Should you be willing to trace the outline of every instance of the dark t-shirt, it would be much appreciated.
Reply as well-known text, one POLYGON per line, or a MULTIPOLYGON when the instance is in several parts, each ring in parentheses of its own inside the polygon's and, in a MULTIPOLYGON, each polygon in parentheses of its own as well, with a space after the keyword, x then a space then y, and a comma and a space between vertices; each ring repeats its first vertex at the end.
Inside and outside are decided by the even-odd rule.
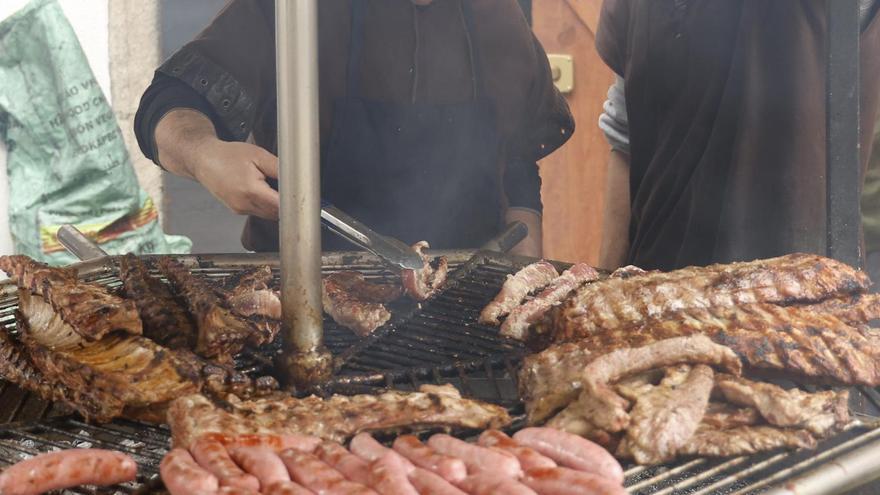
MULTIPOLYGON (((626 81, 626 102, 629 121, 632 213, 629 262, 648 268, 668 269, 689 265, 770 257, 791 252, 825 253, 825 41, 827 33, 824 0, 683 0, 658 2, 653 0, 605 0, 596 45, 607 64, 626 81)), ((877 116, 880 36, 876 14, 867 22, 862 35, 861 73, 862 161, 869 155, 873 125, 877 116)))
MULTIPOLYGON (((507 205, 541 210, 540 183, 536 161, 561 146, 573 132, 574 124, 566 102, 554 87, 546 55, 531 31, 516 0, 470 0, 475 24, 474 33, 467 33, 458 1, 438 1, 426 7, 414 7, 410 0, 389 0, 367 3, 361 84, 364 96, 372 100, 445 104, 467 102, 474 96, 468 44, 473 42, 484 79, 486 93, 493 106, 504 145, 498 173, 502 174, 507 205), (413 71, 414 53, 418 53, 418 71, 413 71)), ((156 124, 170 108, 197 108, 211 117, 222 139, 244 140, 251 136, 257 144, 275 153, 276 149, 274 2, 270 0, 233 0, 198 37, 179 50, 162 66, 141 101, 134 128, 143 153, 155 161, 153 135, 156 124)), ((350 0, 322 0, 319 4, 320 126, 323 143, 327 141, 332 125, 334 101, 346 96, 346 75, 350 38, 350 0)), ((277 250, 277 224, 252 217, 245 231, 246 247, 257 250, 277 250)))

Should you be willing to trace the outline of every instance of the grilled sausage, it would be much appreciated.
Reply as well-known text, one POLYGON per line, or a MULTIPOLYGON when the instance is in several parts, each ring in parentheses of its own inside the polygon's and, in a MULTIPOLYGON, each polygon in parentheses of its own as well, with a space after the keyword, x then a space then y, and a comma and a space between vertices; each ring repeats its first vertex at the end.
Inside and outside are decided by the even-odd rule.
POLYGON ((543 495, 623 495, 627 493, 621 484, 614 482, 607 478, 595 474, 563 468, 540 468, 527 471, 521 482, 543 495))
POLYGON ((193 443, 190 450, 197 463, 217 477, 221 486, 237 487, 253 491, 259 491, 260 484, 257 478, 245 472, 234 462, 226 448, 221 442, 203 437, 193 443))
POLYGON ((219 487, 218 479, 212 474, 199 466, 187 450, 179 448, 170 451, 163 459, 160 464, 160 476, 171 495, 207 495, 215 493, 219 487))
POLYGON ((368 462, 353 454, 339 444, 331 442, 325 442, 316 450, 315 454, 323 461, 334 468, 342 474, 348 479, 355 482, 367 485, 369 484, 370 470, 368 462))
POLYGON ((260 495, 260 493, 255 491, 250 490, 238 487, 227 486, 225 487, 221 487, 216 493, 219 495, 260 495))
POLYGON ((265 490, 271 484, 278 481, 291 481, 286 467, 276 453, 270 449, 265 447, 234 447, 229 452, 232 459, 242 468, 248 473, 256 477, 260 484, 261 490, 265 490))
POLYGON ((420 468, 416 468, 409 476, 408 478, 413 487, 421 494, 426 495, 464 495, 466 494, 449 482, 433 472, 420 468))
POLYGON ((522 430, 513 435, 513 439, 524 446, 532 448, 563 466, 580 471, 593 473, 607 478, 617 483, 622 483, 624 478, 623 470, 620 465, 605 449, 590 441, 575 435, 551 428, 530 427, 522 430))
POLYGON ((391 449, 384 446, 377 441, 369 433, 362 433, 355 436, 351 441, 349 445, 351 452, 365 460, 371 462, 378 460, 385 455, 389 453, 400 458, 406 470, 406 474, 410 473, 416 468, 410 461, 391 449))
POLYGON ((347 480, 343 475, 330 466, 313 455, 292 449, 288 449, 280 453, 280 457, 286 466, 293 480, 310 490, 322 495, 377 495, 374 491, 364 485, 347 480))
POLYGON ((394 442, 393 449, 411 461, 415 465, 437 474, 445 480, 455 482, 464 479, 467 475, 467 469, 465 463, 460 459, 440 454, 422 443, 417 437, 410 435, 399 436, 394 442))
POLYGON ((499 449, 514 455, 519 461, 523 470, 539 468, 548 468, 557 467, 556 462, 532 449, 520 445, 504 433, 497 430, 487 430, 478 438, 478 444, 485 447, 499 449))
POLYGON ((0 494, 21 495, 40 494, 51 490, 87 484, 110 485, 135 480, 138 467, 132 458, 120 452, 96 449, 71 449, 39 455, 9 467, 0 475, 0 494))
POLYGON ((265 495, 314 495, 314 492, 311 491, 292 481, 277 481, 268 486, 262 493, 265 495))
POLYGON ((512 455, 502 451, 497 451, 471 444, 445 434, 436 434, 429 439, 428 446, 440 453, 461 459, 465 462, 468 472, 472 474, 483 472, 490 472, 502 476, 516 478, 523 474, 518 460, 512 455))
POLYGON ((307 452, 313 452, 316 447, 321 443, 320 439, 316 437, 296 434, 268 435, 254 434, 232 436, 223 434, 213 433, 201 436, 199 440, 205 439, 217 441, 224 445, 228 449, 235 447, 265 447, 277 452, 291 448, 307 452))
POLYGON ((378 492, 383 495, 419 495, 419 493, 412 485, 407 476, 407 469, 401 456, 390 450, 370 465, 370 485, 378 492))
POLYGON ((536 492, 512 478, 494 473, 483 472, 479 474, 469 476, 456 485, 470 495, 537 495, 536 492))

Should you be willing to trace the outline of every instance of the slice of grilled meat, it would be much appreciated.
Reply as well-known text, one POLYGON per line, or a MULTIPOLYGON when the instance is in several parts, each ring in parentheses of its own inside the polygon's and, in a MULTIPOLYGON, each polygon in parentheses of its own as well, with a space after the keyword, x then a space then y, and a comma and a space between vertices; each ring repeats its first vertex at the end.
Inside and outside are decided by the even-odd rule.
POLYGON ((411 247, 424 259, 424 268, 417 270, 410 270, 406 269, 401 271, 401 281, 407 295, 417 301, 423 301, 429 298, 442 288, 446 281, 448 274, 448 259, 444 256, 439 257, 433 261, 428 255, 422 252, 430 247, 427 241, 419 241, 411 247))
POLYGON ((282 314, 280 293, 271 287, 273 275, 270 267, 265 265, 245 271, 237 280, 234 286, 222 294, 234 314, 246 320, 255 331, 249 340, 250 344, 257 346, 272 342, 280 331, 282 314))
POLYGON ((234 314, 217 295, 213 289, 203 280, 193 275, 184 265, 169 257, 159 259, 158 267, 167 278, 176 292, 186 304, 191 315, 195 318, 197 331, 195 350, 196 354, 208 358, 227 362, 244 347, 245 343, 255 338, 256 330, 244 319, 234 314))
POLYGON ((232 396, 222 407, 204 396, 196 394, 180 398, 171 405, 168 415, 174 447, 187 447, 196 439, 208 433, 220 433, 231 435, 298 433, 312 435, 331 441, 342 442, 362 431, 389 431, 435 427, 456 427, 480 429, 497 428, 508 425, 511 420, 505 409, 494 405, 463 398, 453 386, 424 386, 417 392, 390 391, 378 395, 332 396, 326 399, 315 396, 300 399, 285 395, 243 402, 232 396))
POLYGON ((798 389, 787 390, 771 383, 757 382, 725 374, 719 374, 715 385, 716 389, 725 399, 731 403, 756 409, 767 422, 776 426, 806 429, 819 438, 847 425, 850 421, 848 402, 849 398, 848 390, 809 393, 798 389))
POLYGON ((805 448, 812 448, 816 447, 816 441, 808 431, 800 429, 790 429, 771 426, 744 426, 721 430, 706 425, 702 425, 685 445, 678 451, 682 455, 709 456, 735 456, 748 455, 780 448, 796 449, 805 448))
POLYGON ((729 429, 744 426, 752 426, 758 424, 762 419, 760 414, 754 408, 742 407, 738 407, 728 403, 720 402, 710 402, 702 421, 702 426, 717 429, 729 429))
POLYGON ((529 294, 541 290, 560 275, 554 266, 548 262, 543 260, 531 264, 523 268, 513 275, 508 276, 501 289, 492 301, 484 307, 479 317, 479 322, 488 325, 500 325, 499 318, 506 316, 515 308, 521 304, 529 294))
MULTIPOLYGON (((880 386, 880 346, 874 331, 862 325, 852 325, 831 314, 822 314, 810 305, 781 306, 757 303, 737 306, 721 306, 703 309, 687 309, 658 318, 648 319, 635 326, 582 332, 574 328, 566 331, 583 335, 576 345, 585 349, 613 349, 623 347, 637 347, 668 338, 699 334, 708 336, 717 343, 731 348, 741 357, 747 367, 764 370, 772 370, 838 384, 880 386)), ((552 353, 568 352, 568 348, 553 346, 542 352, 552 353)))
POLYGON ((75 332, 89 340, 97 340, 114 331, 121 331, 134 335, 142 334, 142 323, 133 301, 121 299, 109 292, 107 288, 99 285, 79 282, 75 271, 64 268, 53 268, 25 256, 0 256, 0 268, 8 274, 19 287, 30 291, 42 297, 75 332))
POLYGON ((128 300, 134 301, 143 324, 145 336, 164 346, 174 349, 184 348, 189 349, 194 347, 196 339, 196 331, 185 309, 177 302, 168 286, 150 274, 147 268, 139 258, 131 254, 127 254, 120 259, 119 274, 123 284, 123 293, 128 300))
POLYGON ((401 295, 399 289, 379 284, 372 284, 366 281, 362 274, 355 272, 337 272, 324 277, 322 283, 322 295, 324 311, 338 324, 349 329, 359 336, 363 337, 370 334, 390 320, 391 314, 383 303, 392 301, 401 295))
POLYGON ((540 343, 569 341, 588 336, 603 329, 614 329, 622 331, 651 319, 661 320, 671 314, 677 314, 684 310, 702 310, 763 302, 781 304, 810 303, 865 290, 870 282, 865 274, 842 263, 816 255, 793 254, 776 258, 748 262, 685 268, 669 272, 651 272, 626 278, 610 278, 584 286, 562 304, 550 311, 544 321, 535 330, 534 340, 540 343))
POLYGON ((710 367, 703 365, 694 366, 680 365, 666 370, 666 376, 660 384, 637 399, 633 408, 630 412, 631 422, 616 452, 619 457, 632 458, 639 464, 644 465, 657 464, 674 459, 678 452, 693 436, 700 424, 706 411, 713 385, 714 373, 710 367))

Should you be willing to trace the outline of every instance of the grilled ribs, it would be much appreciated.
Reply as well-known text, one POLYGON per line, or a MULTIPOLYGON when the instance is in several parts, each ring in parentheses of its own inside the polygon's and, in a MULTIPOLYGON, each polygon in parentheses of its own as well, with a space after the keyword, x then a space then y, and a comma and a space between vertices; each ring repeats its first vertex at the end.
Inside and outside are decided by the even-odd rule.
POLYGON ((105 287, 94 284, 78 282, 75 270, 60 268, 53 268, 25 256, 0 256, 0 268, 8 274, 20 288, 28 290, 42 297, 76 333, 89 340, 98 340, 113 331, 122 331, 134 335, 139 335, 144 331, 134 302, 122 299, 110 293, 105 287))
POLYGON ((144 336, 148 337, 161 345, 174 349, 184 348, 190 349, 195 345, 196 333, 188 314, 176 300, 167 285, 150 275, 148 269, 139 258, 129 253, 120 259, 119 275, 123 283, 123 292, 126 298, 134 302, 143 323, 144 336))
POLYGON ((560 275, 553 265, 545 261, 539 261, 523 268, 513 275, 509 275, 498 294, 482 311, 479 318, 480 323, 488 325, 499 325, 499 318, 505 316, 521 304, 529 294, 541 290, 560 275))
POLYGON ((683 365, 667 369, 666 376, 657 387, 652 388, 637 399, 633 408, 630 412, 631 422, 616 452, 619 457, 632 458, 641 465, 657 464, 672 460, 683 446, 687 444, 698 428, 705 414, 713 386, 714 373, 710 367, 703 365, 693 366, 683 365))
POLYGON ((783 427, 802 428, 820 437, 846 425, 850 420, 848 405, 849 395, 848 390, 809 393, 796 389, 786 390, 774 384, 753 381, 725 374, 720 374, 714 387, 725 399, 731 403, 756 409, 769 424, 783 427))
POLYGON ((793 254, 771 259, 702 267, 693 267, 667 272, 651 272, 626 278, 611 278, 584 286, 562 304, 550 311, 544 321, 533 330, 537 333, 530 338, 538 343, 570 341, 585 337, 602 330, 622 330, 642 325, 649 319, 661 320, 667 316, 685 311, 715 310, 736 305, 759 303, 791 304, 816 302, 865 290, 870 284, 865 274, 835 260, 807 254, 793 254))
POLYGON ((815 448, 816 440, 808 431, 799 429, 786 429, 770 426, 744 426, 721 430, 707 426, 701 426, 686 444, 680 449, 679 454, 684 455, 707 456, 737 456, 754 454, 759 452, 783 448, 795 449, 804 448, 815 448))
MULTIPOLYGON (((613 349, 623 347, 637 347, 668 338, 699 334, 706 335, 717 343, 732 348, 749 368, 780 371, 790 374, 838 383, 874 386, 880 385, 880 348, 877 337, 872 330, 860 325, 852 325, 831 314, 819 314, 813 306, 783 306, 756 303, 737 306, 721 306, 704 309, 693 308, 670 314, 662 319, 648 319, 635 326, 581 332, 580 328, 574 327, 563 331, 572 334, 579 334, 582 338, 574 345, 584 349, 613 349)), ((568 352, 569 347, 552 346, 540 354, 568 352)))
POLYGON ((174 447, 187 447, 197 438, 210 433, 221 433, 229 435, 298 433, 312 435, 331 441, 342 442, 360 432, 444 426, 482 429, 502 427, 510 423, 510 417, 504 409, 498 406, 462 398, 453 386, 423 386, 419 392, 390 391, 377 395, 335 396, 325 399, 314 396, 299 399, 284 395, 260 400, 241 401, 231 396, 223 408, 202 395, 190 395, 176 400, 169 409, 168 416, 174 447))
POLYGON ((185 302, 196 322, 197 334, 195 349, 197 355, 222 361, 230 361, 233 355, 239 352, 248 341, 261 340, 259 332, 246 320, 234 314, 224 304, 214 291, 206 282, 195 276, 183 265, 174 259, 166 257, 159 260, 158 265, 160 270, 168 279, 174 289, 185 302))
POLYGON ((99 341, 90 342, 79 336, 55 314, 51 306, 38 297, 22 292, 25 298, 20 305, 18 319, 22 324, 21 340, 32 363, 49 382, 60 384, 69 389, 92 398, 108 409, 105 416, 119 416, 122 408, 161 408, 177 397, 198 391, 200 387, 199 366, 183 356, 159 346, 147 338, 116 333, 107 336, 99 341))

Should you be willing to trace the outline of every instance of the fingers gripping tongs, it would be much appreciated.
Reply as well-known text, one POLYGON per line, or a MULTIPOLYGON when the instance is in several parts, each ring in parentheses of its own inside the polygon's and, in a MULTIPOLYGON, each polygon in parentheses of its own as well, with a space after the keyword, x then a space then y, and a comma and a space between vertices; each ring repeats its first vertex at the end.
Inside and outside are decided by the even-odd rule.
POLYGON ((424 267, 424 262, 417 252, 400 240, 382 235, 376 232, 331 204, 322 200, 321 219, 324 226, 329 230, 358 246, 376 255, 388 264, 399 269, 420 269, 424 267))

